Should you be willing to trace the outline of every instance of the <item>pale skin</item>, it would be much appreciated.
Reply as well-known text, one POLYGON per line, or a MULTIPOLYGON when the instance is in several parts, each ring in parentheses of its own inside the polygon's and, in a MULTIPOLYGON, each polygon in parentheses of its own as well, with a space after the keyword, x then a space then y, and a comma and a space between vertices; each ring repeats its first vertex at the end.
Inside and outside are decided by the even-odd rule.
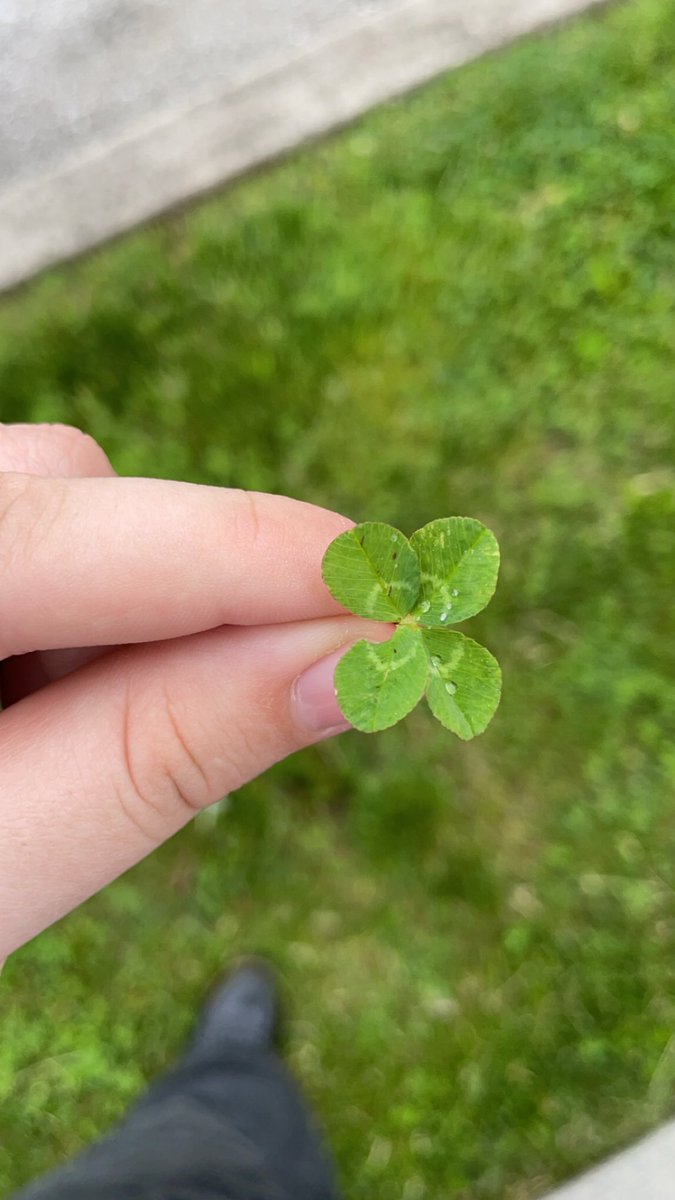
POLYGON ((334 697, 333 674, 337 659, 361 636, 377 642, 391 635, 391 627, 347 616, 322 583, 320 565, 326 546, 353 522, 333 512, 283 497, 164 480, 117 477, 103 450, 88 436, 66 425, 0 425, 0 851, 0 964, 7 955, 137 862, 204 808, 290 753, 347 729, 334 697))

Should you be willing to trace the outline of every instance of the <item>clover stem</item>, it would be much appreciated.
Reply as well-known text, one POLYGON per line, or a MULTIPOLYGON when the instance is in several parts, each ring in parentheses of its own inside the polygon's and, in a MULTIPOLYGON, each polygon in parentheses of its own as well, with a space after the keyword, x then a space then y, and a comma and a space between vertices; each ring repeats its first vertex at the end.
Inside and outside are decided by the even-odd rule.
POLYGON ((400 626, 408 627, 414 629, 419 629, 420 626, 416 618, 412 614, 408 614, 404 617, 403 617, 399 623, 400 626))

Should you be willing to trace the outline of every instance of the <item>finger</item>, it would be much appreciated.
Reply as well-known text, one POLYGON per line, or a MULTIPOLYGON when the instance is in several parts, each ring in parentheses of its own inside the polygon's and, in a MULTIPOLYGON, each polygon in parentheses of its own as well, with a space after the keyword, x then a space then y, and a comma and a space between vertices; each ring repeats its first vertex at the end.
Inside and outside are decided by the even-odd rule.
POLYGON ((0 422, 0 472, 20 472, 42 476, 67 477, 114 476, 115 472, 105 452, 92 437, 75 427, 59 423, 28 423, 5 424, 0 422))
MULTIPOLYGON (((79 477, 114 476, 115 472, 105 452, 91 436, 72 426, 61 424, 6 424, 0 423, 0 471, 20 472, 50 477, 79 477)), ((5 707, 106 651, 105 647, 90 647, 85 650, 71 649, 38 652, 9 658, 0 664, 0 696, 5 707)))
POLYGON ((187 822, 196 810, 235 789, 287 754, 345 727, 335 699, 333 676, 337 653, 362 635, 378 641, 391 635, 391 627, 344 616, 272 627, 217 629, 185 638, 118 650, 38 692, 11 708, 0 720, 0 959, 129 867, 187 822))
POLYGON ((138 478, 50 479, 12 473, 0 476, 0 566, 4 583, 0 595, 0 658, 37 649, 127 643, 181 636, 223 624, 265 624, 314 618, 342 611, 323 583, 319 565, 329 542, 352 523, 335 513, 286 497, 171 481, 138 478))

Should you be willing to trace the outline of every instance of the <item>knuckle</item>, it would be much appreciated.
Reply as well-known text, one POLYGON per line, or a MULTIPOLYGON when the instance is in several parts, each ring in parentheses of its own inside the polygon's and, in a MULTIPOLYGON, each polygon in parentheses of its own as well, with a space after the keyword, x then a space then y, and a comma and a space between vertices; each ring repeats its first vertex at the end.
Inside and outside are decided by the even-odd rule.
POLYGON ((235 489, 238 499, 234 511, 235 530, 238 541, 249 550, 257 543, 261 536, 263 523, 258 496, 254 493, 243 489, 235 489))
POLYGON ((91 435, 74 426, 61 423, 18 424, 0 425, 0 470, 17 471, 39 476, 87 476, 113 473, 111 465, 104 451, 91 435))
POLYGON ((35 427, 41 429, 71 439, 75 442, 84 440, 95 445, 97 444, 91 436, 77 426, 64 422, 57 422, 51 423, 47 422, 35 427))
POLYGON ((181 825, 215 798, 207 772, 193 746, 194 737, 185 729, 166 687, 153 686, 143 691, 129 686, 123 702, 121 728, 121 750, 122 778, 116 790, 119 802, 127 819, 147 838, 156 842, 181 825))
POLYGON ((46 438, 52 442, 59 441, 61 454, 61 469, 64 474, 86 474, 109 473, 111 469, 110 462, 105 452, 93 436, 75 426, 60 423, 44 427, 46 438))

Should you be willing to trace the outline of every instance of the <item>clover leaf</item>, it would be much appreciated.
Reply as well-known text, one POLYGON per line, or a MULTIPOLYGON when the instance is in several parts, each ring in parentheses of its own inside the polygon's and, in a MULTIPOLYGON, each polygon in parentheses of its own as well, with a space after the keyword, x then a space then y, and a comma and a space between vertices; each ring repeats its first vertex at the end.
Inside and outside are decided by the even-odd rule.
POLYGON ((323 579, 334 597, 351 613, 373 620, 395 623, 397 627, 389 642, 358 641, 339 661, 335 676, 338 701, 345 718, 357 729, 369 733, 387 728, 411 712, 425 693, 431 711, 443 725, 465 741, 484 731, 498 706, 501 692, 501 673, 497 661, 484 647, 450 627, 484 609, 494 592, 499 568, 499 548, 495 535, 477 520, 461 517, 435 519, 408 538, 397 529, 380 522, 363 523, 339 535, 327 549, 322 566, 323 579))

